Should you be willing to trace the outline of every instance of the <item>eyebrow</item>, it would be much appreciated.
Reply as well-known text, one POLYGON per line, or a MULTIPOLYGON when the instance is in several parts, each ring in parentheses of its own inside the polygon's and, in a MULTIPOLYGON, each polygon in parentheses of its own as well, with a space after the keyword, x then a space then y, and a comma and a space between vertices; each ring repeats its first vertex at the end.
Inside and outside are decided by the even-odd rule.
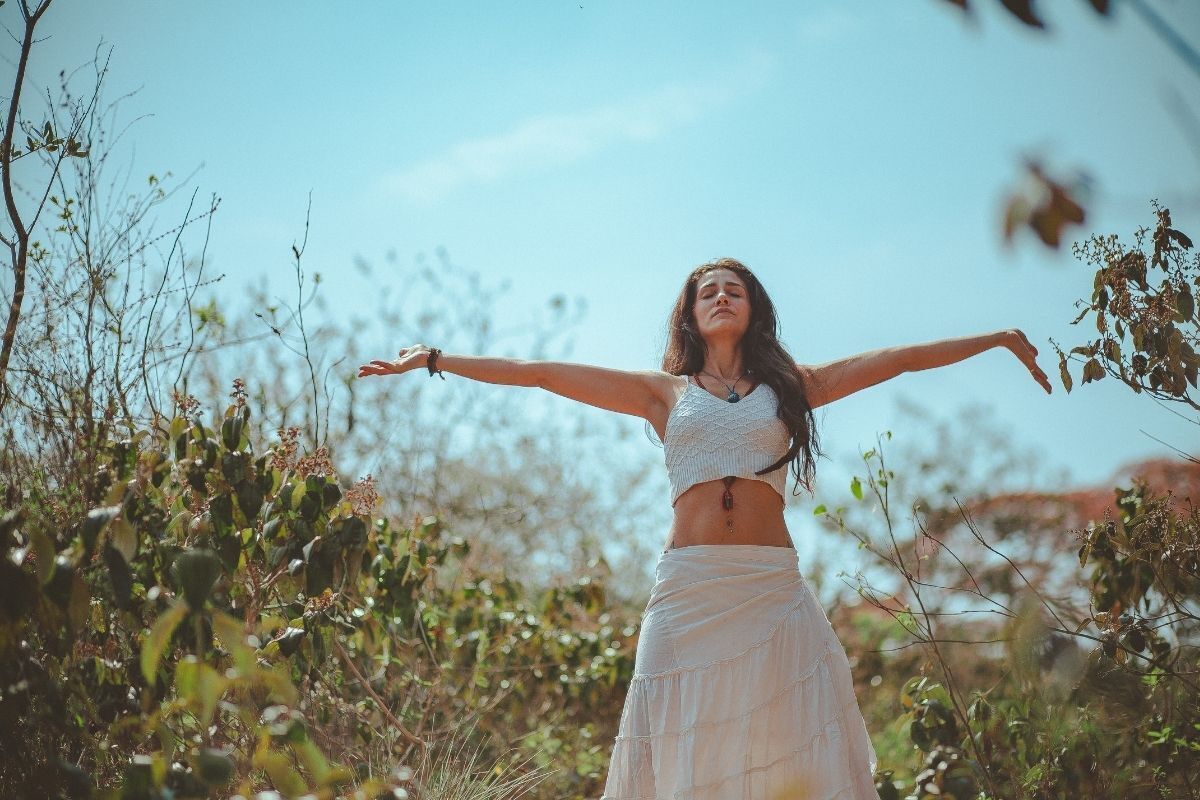
MULTIPOLYGON (((698 287, 698 292, 716 286, 716 282, 713 280, 709 280, 698 287)), ((740 288, 744 290, 746 288, 741 283, 731 279, 727 279, 724 283, 728 286, 732 286, 740 288)))

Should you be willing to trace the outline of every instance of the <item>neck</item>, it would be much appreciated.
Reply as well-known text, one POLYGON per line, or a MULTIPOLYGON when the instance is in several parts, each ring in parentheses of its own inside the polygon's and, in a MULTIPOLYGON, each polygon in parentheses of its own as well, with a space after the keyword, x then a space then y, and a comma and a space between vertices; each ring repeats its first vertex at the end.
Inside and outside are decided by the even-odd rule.
POLYGON ((744 369, 740 350, 735 344, 723 342, 712 342, 709 346, 703 367, 703 371, 731 383, 743 375, 744 369))

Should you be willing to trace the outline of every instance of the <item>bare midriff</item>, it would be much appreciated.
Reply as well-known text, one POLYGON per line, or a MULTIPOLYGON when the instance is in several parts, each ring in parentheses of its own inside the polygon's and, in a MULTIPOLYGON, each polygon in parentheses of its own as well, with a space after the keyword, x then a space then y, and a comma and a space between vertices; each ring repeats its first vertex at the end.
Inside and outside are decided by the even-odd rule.
POLYGON ((794 547, 783 516, 784 501, 772 486, 763 481, 736 477, 728 488, 733 497, 732 507, 725 509, 723 500, 726 490, 725 480, 719 479, 703 482, 690 487, 679 496, 674 506, 674 517, 664 549, 696 545, 729 544, 794 547))

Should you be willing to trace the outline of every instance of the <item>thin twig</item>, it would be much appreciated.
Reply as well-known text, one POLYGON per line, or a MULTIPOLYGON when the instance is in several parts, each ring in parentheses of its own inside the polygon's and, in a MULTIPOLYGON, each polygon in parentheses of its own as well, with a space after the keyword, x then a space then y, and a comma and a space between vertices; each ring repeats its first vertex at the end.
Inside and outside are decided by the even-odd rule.
POLYGON ((332 639, 336 650, 347 667, 375 702, 382 713, 407 741, 418 746, 423 750, 427 747, 426 742, 411 733, 405 725, 397 719, 363 676, 353 661, 343 648, 336 634, 332 639))

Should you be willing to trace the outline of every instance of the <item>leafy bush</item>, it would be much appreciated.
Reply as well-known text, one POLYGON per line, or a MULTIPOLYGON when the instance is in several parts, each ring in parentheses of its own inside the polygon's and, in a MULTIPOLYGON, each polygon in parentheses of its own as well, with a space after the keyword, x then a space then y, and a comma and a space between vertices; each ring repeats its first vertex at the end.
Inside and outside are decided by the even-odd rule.
MULTIPOLYGON (((1141 481, 1114 490, 1114 512, 1067 529, 1071 503, 1048 492, 940 503, 926 496, 912 507, 916 533, 904 534, 894 516, 896 471, 889 467, 880 444, 862 455, 868 472, 850 484, 856 499, 873 498, 882 514, 883 530, 872 532, 875 522, 848 523, 844 508, 825 514, 834 526, 853 535, 896 580, 897 587, 879 588, 860 578, 861 595, 896 621, 894 643, 917 646, 925 657, 919 673, 896 689, 901 713, 892 726, 906 728, 914 755, 881 764, 880 797, 895 798, 908 786, 908 798, 1191 798, 1200 793, 1200 646, 1200 509, 1141 481), (1073 533, 1077 562, 1063 558, 1062 539, 1073 533), (1043 541, 1053 544, 1049 557, 1036 556, 1043 541)), ((1195 344, 1200 327, 1191 295, 1200 284, 1200 263, 1187 236, 1171 228, 1170 212, 1155 205, 1158 229, 1138 231, 1137 248, 1150 244, 1151 253, 1126 248, 1114 237, 1097 237, 1075 249, 1097 267, 1092 298, 1075 322, 1094 312, 1101 338, 1070 352, 1085 359, 1084 384, 1112 373, 1136 391, 1195 407, 1187 386, 1195 387, 1195 344), (1147 265, 1164 270, 1164 280, 1155 287, 1146 273, 1147 265)), ((890 673, 905 661, 875 655, 874 672, 890 673)), ((1063 385, 1071 387, 1067 355, 1061 351, 1063 385)))
POLYGON ((81 797, 91 785, 114 797, 209 796, 232 789, 244 795, 269 787, 289 797, 362 789, 369 796, 399 788, 416 792, 427 777, 411 768, 413 760, 445 770, 431 754, 469 726, 480 743, 478 753, 532 785, 551 776, 555 796, 583 796, 600 778, 632 665, 634 623, 607 609, 602 572, 535 593, 501 576, 471 575, 455 567, 470 545, 433 517, 404 528, 371 516, 378 501, 370 476, 343 490, 324 450, 296 459, 295 431, 259 456, 248 434, 250 411, 238 382, 234 402, 213 426, 203 424, 190 397, 167 426, 105 443, 92 509, 66 529, 24 524, 32 518, 24 505, 4 515, 0 585, 0 718, 4 738, 0 782, 24 795, 59 792, 81 797), (492 742, 516 743, 513 754, 492 742))

